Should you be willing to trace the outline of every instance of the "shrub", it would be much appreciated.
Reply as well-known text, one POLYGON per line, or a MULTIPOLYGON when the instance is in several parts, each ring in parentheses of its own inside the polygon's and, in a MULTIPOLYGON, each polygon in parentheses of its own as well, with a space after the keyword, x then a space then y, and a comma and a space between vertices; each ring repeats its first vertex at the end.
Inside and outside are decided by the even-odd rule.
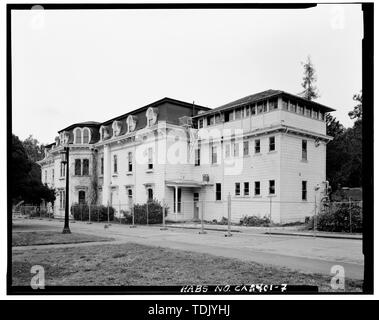
POLYGON ((257 216, 243 216, 240 220, 240 225, 249 226, 261 226, 266 227, 270 226, 270 222, 269 218, 265 216, 265 217, 262 218, 257 216))
MULTIPOLYGON (((146 204, 134 204, 134 224, 147 224, 147 205, 148 207, 148 224, 159 224, 163 222, 162 213, 162 205, 158 201, 154 200, 146 204)), ((132 215, 130 212, 124 211, 125 222, 132 224, 132 215)), ((165 211, 165 216, 167 216, 167 207, 165 211)))
MULTIPOLYGON (((71 213, 73 216, 75 220, 79 220, 88 221, 89 219, 89 206, 86 204, 73 204, 71 207, 71 213)), ((91 220, 94 221, 108 221, 108 208, 107 206, 99 205, 91 205, 91 220)), ((113 207, 109 207, 109 221, 113 221, 114 219, 114 211, 115 211, 113 207)))
MULTIPOLYGON (((317 230, 323 231, 336 232, 350 232, 350 210, 351 212, 351 231, 360 233, 362 230, 362 214, 361 216, 362 209, 359 205, 351 203, 351 207, 348 203, 342 203, 335 205, 331 204, 328 208, 327 206, 324 211, 318 215, 316 220, 317 224, 317 230)), ((313 228, 314 222, 314 217, 312 217, 309 222, 309 228, 313 228)))

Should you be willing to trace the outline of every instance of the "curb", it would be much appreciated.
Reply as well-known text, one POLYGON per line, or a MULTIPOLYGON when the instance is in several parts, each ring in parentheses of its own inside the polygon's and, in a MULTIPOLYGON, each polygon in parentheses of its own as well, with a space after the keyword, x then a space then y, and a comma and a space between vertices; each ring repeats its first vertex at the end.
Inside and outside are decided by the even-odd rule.
POLYGON ((362 236, 358 237, 344 236, 326 235, 320 234, 315 235, 313 234, 308 234, 290 233, 271 232, 266 232, 263 234, 272 235, 280 235, 289 236, 308 237, 329 238, 338 239, 343 239, 358 240, 362 240, 362 236))

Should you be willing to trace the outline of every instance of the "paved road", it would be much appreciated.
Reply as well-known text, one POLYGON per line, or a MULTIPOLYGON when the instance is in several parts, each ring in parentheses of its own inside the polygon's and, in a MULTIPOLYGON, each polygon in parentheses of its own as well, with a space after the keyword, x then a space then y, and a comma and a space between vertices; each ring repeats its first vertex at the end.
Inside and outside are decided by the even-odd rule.
MULTIPOLYGON (((124 243, 128 242, 211 254, 229 258, 235 258, 280 267, 284 267, 306 273, 318 273, 330 275, 332 265, 342 265, 345 269, 345 277, 355 279, 363 279, 363 263, 362 244, 361 240, 319 238, 313 238, 297 236, 256 234, 240 232, 234 233, 232 237, 225 237, 223 232, 217 231, 207 231, 207 234, 199 234, 198 230, 171 228, 167 230, 162 230, 158 227, 139 226, 135 229, 125 225, 112 224, 109 228, 105 229, 102 223, 87 224, 80 222, 75 222, 70 225, 72 232, 91 234, 101 236, 108 236, 114 238, 116 243, 124 243)), ((24 220, 15 220, 15 231, 31 230, 61 230, 64 222, 41 220, 24 220)), ((53 247, 93 245, 96 243, 50 245, 47 247, 53 247)), ((108 244, 111 242, 104 242, 99 244, 108 244)), ((22 250, 19 248, 13 250, 22 250)))

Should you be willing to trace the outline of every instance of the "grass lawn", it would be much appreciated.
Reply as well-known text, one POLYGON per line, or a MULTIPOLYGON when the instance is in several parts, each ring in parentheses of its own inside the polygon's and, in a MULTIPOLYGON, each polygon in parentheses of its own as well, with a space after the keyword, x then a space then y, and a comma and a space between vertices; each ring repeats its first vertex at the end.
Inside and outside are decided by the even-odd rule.
MULTIPOLYGON (((33 265, 42 265, 45 269, 46 286, 62 285, 79 286, 89 285, 96 286, 112 285, 116 286, 147 285, 187 285, 206 284, 210 285, 263 283, 267 284, 318 285, 320 291, 332 291, 330 287, 330 277, 316 274, 305 274, 284 269, 275 268, 253 263, 218 257, 206 254, 128 243, 126 244, 118 244, 88 245, 84 247, 42 248, 27 250, 18 250, 13 252, 12 261, 12 285, 30 286, 31 275, 30 270, 33 265)), ((346 280, 345 285, 346 291, 362 292, 362 281, 346 280)))
POLYGON ((38 245, 57 244, 80 243, 86 242, 105 241, 109 241, 114 239, 110 238, 96 236, 77 233, 69 234, 62 234, 62 231, 37 231, 33 232, 12 232, 12 246, 23 246, 38 245))

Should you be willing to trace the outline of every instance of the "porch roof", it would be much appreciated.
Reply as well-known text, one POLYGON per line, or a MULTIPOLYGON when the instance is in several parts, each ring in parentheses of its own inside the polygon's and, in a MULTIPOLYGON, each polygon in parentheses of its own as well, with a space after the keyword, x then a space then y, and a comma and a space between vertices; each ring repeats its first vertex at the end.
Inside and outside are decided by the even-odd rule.
POLYGON ((205 185, 204 182, 193 180, 187 180, 179 179, 177 180, 166 180, 165 182, 167 187, 190 187, 197 188, 201 187, 205 185))

